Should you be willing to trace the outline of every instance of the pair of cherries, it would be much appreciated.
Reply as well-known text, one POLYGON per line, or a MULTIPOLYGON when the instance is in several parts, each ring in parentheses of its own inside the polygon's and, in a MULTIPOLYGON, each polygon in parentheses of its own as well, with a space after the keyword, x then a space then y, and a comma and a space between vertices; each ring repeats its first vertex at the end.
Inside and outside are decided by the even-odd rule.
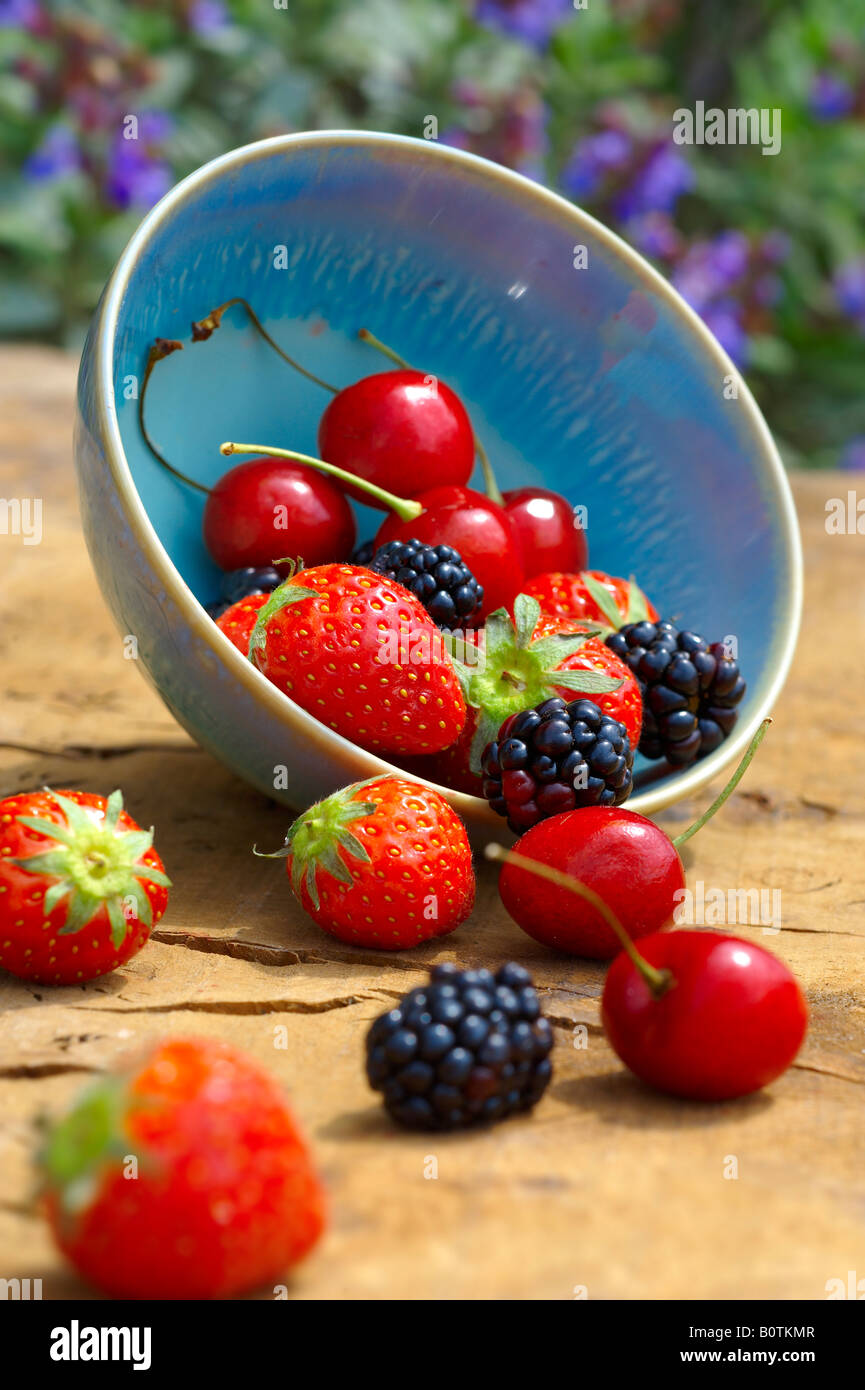
POLYGON ((501 898, 510 915, 533 938, 549 946, 590 958, 609 959, 621 947, 608 973, 602 997, 602 1023, 611 1046, 630 1071, 659 1090, 688 1098, 717 1101, 746 1095, 772 1082, 794 1061, 807 1028, 807 1008, 799 986, 786 965, 764 948, 729 934, 706 930, 664 930, 673 919, 686 879, 678 849, 719 809, 742 777, 770 721, 765 721, 726 789, 694 825, 672 840, 652 821, 623 807, 583 808, 541 822, 522 837, 517 853, 489 845, 488 857, 504 861, 499 885, 501 898))
MULTIPOLYGON (((320 458, 256 445, 226 445, 222 452, 260 455, 230 470, 208 492, 203 521, 205 543, 214 561, 224 570, 270 566, 278 555, 301 555, 307 567, 349 558, 356 539, 356 524, 348 497, 389 512, 374 538, 376 547, 392 540, 415 538, 426 544, 453 545, 486 592, 482 617, 509 602, 527 577, 547 571, 577 572, 587 568, 586 533, 576 525, 573 508, 562 495, 542 488, 524 487, 500 493, 462 401, 446 384, 413 369, 365 330, 360 335, 398 364, 396 369, 368 376, 335 394, 321 418, 318 435, 320 458), (486 494, 467 486, 478 454, 486 477, 486 494)), ((195 341, 211 335, 227 305, 192 327, 195 341)), ((303 371, 276 346, 245 301, 241 301, 258 331, 295 368, 303 371)))

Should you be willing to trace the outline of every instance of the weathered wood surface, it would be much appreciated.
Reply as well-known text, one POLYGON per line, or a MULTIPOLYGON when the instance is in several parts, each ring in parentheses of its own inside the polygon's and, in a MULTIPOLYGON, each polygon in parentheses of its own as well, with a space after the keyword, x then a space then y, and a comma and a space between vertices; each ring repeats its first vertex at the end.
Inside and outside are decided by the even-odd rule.
MULTIPOLYGON (((391 958, 343 947, 324 935, 292 904, 282 867, 252 858, 250 845, 280 843, 286 813, 236 781, 179 730, 123 651, 95 585, 78 527, 70 441, 75 364, 59 352, 8 348, 0 352, 0 495, 44 498, 44 543, 26 548, 18 537, 0 536, 0 792, 47 784, 124 790, 131 814, 156 830, 175 887, 166 917, 146 950, 116 975, 83 987, 48 990, 0 976, 0 1277, 41 1277, 46 1298, 87 1293, 57 1256, 29 1201, 35 1115, 62 1107, 85 1079, 148 1040, 173 1031, 225 1037, 256 1056, 283 1080, 312 1140, 332 1198, 329 1236, 289 1286, 296 1298, 571 1298, 584 1285, 590 1298, 825 1298, 826 1280, 865 1270, 863 1099, 865 1095, 865 934, 861 538, 826 536, 824 500, 845 493, 850 481, 823 474, 794 479, 804 530, 808 580, 805 620, 797 663, 758 761, 726 810, 687 849, 688 880, 724 888, 781 889, 784 931, 773 937, 739 926, 788 960, 807 990, 813 1015, 808 1043, 793 1069, 765 1095, 716 1107, 683 1104, 652 1094, 623 1072, 599 1031, 600 967, 549 954, 514 928, 498 904, 493 870, 481 867, 479 903, 470 922, 442 944, 391 958), (437 959, 494 964, 513 955, 533 968, 556 1026, 555 1081, 537 1113, 474 1136, 432 1138, 395 1132, 362 1077, 362 1036, 369 1021, 437 959), (586 1024, 588 1046, 574 1046, 577 1023, 586 1024), (287 1029, 288 1049, 273 1046, 279 1027, 287 1029), (438 1159, 438 1178, 426 1177, 430 1155, 438 1159)), ((682 827, 699 808, 690 803, 663 815, 667 829, 682 827)))

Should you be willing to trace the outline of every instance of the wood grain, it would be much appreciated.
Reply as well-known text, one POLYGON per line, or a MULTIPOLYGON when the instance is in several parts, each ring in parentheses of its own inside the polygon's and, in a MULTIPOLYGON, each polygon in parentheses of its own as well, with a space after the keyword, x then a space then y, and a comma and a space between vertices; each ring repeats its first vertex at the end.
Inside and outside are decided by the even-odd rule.
MULTIPOLYGON (((234 779, 180 731, 124 652, 99 596, 78 528, 70 440, 75 367, 69 357, 39 348, 0 350, 0 495, 44 498, 44 540, 38 547, 0 534, 0 794, 45 783, 105 791, 121 785, 133 816, 157 827, 158 843, 176 886, 153 943, 122 971, 84 987, 50 990, 0 978, 0 1277, 42 1277, 45 1298, 87 1295, 55 1252, 31 1200, 35 1117, 62 1108, 84 1080, 153 1038, 177 1032, 224 1037, 250 1052, 282 1079, 313 1142, 331 1194, 329 1236, 289 1285, 295 1298, 570 1298, 583 1285, 591 1298, 824 1298, 827 1280, 865 1269, 863 1102, 865 1098, 865 794, 862 783, 862 538, 826 535, 825 499, 846 494, 850 479, 817 473, 794 478, 807 555, 806 611, 798 658, 759 758, 725 811, 686 850, 689 883, 781 891, 783 931, 736 926, 787 959, 807 990, 813 1018, 807 1044, 793 1069, 764 1095, 717 1107, 682 1104, 651 1093, 623 1072, 599 1031, 601 967, 546 952, 519 933, 498 904, 494 871, 481 865, 478 906, 470 921, 444 943, 390 958, 333 944, 292 903, 282 866, 253 858, 250 846, 281 843, 286 813, 234 779), (471 1136, 417 1137, 390 1127, 362 1075, 362 1038, 369 1021, 440 958, 493 965, 513 955, 533 969, 557 1033, 554 1083, 535 1115, 471 1136)), ((672 832, 701 808, 680 804, 659 819, 672 832)))

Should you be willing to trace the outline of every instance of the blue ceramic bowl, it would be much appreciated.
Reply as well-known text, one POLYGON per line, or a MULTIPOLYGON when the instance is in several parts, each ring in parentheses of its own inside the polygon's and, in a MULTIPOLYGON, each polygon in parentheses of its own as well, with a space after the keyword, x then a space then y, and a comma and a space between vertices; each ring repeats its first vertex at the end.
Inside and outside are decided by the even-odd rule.
MULTIPOLYGON (((173 714, 198 742, 259 789, 299 809, 349 781, 394 769, 326 728, 271 685, 219 631, 202 607, 217 596, 219 576, 201 540, 202 497, 162 470, 145 447, 138 425, 136 395, 149 345, 156 336, 188 339, 190 322, 233 295, 246 296, 283 348, 328 381, 345 384, 388 365, 355 334, 364 325, 460 393, 493 459, 501 486, 541 482, 587 507, 591 564, 615 574, 635 574, 661 610, 716 640, 733 635, 749 688, 735 733, 717 752, 685 772, 643 769, 644 784, 628 804, 646 814, 693 792, 737 758, 778 694, 793 654, 801 604, 801 551, 788 483, 767 429, 744 382, 697 316, 650 266, 604 227, 558 196, 498 166, 432 142, 374 133, 332 131, 279 137, 234 151, 200 169, 170 192, 143 221, 113 273, 90 331, 81 366, 76 450, 86 536, 101 588, 122 632, 137 637, 139 660, 173 714)), ((211 340, 176 354, 155 371, 147 405, 149 429, 165 455, 204 484, 215 481, 228 466, 217 447, 226 438, 275 443, 314 453, 318 420, 329 396, 287 368, 234 312, 211 340)), ((445 793, 475 833, 503 826, 480 798, 445 793)), ((372 535, 374 518, 361 515, 360 536, 372 535)))

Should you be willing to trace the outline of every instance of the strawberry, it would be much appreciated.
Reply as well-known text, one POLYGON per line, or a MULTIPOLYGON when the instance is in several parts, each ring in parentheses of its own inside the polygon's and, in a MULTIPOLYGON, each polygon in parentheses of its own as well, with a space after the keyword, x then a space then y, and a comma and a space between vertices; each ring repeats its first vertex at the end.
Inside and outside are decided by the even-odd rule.
POLYGON ((463 734, 451 748, 424 762, 429 777, 453 789, 481 795, 480 759, 486 745, 494 738, 505 719, 558 694, 569 701, 582 695, 625 724, 633 747, 637 747, 643 714, 639 685, 629 668, 604 644, 597 625, 581 620, 542 616, 537 598, 521 593, 514 602, 514 622, 503 609, 490 616, 475 652, 474 644, 454 639, 455 662, 469 710, 463 734))
POLYGON ((525 583, 523 591, 537 599, 543 614, 554 617, 583 618, 617 629, 626 623, 636 622, 648 618, 652 621, 658 621, 658 612, 633 580, 629 581, 608 575, 600 571, 585 571, 577 573, 548 573, 537 575, 525 583))
POLYGON ((249 657, 279 688, 326 725, 363 748, 382 753, 429 753, 446 747, 457 738, 465 722, 465 705, 458 680, 440 632, 418 599, 399 584, 359 566, 332 563, 299 572, 275 590, 261 610, 250 641, 249 657))
POLYGON ((111 1296, 127 1299, 193 1299, 229 1297, 275 1282, 318 1241, 324 1222, 323 1194, 305 1144, 279 1086, 258 1064, 220 1041, 174 1038, 161 1042, 136 1065, 87 1089, 67 1116, 49 1134, 40 1157, 45 1209, 59 1246, 86 1280, 111 1296))
POLYGON ((76 791, 53 792, 48 789, 11 796, 0 802, 0 965, 21 978, 48 984, 66 984, 95 978, 115 969, 140 950, 165 911, 170 883, 160 857, 152 847, 153 831, 143 831, 124 810, 120 790, 107 797, 76 791))
POLYGON ((257 593, 245 597, 229 606, 216 620, 216 624, 244 656, 248 655, 250 640, 260 611, 270 597, 270 593, 257 593))
POLYGON ((294 895, 306 912, 327 932, 352 945, 401 950, 452 931, 471 913, 475 892, 470 846, 461 820, 438 792, 427 786, 393 776, 353 783, 305 811, 290 827, 284 847, 269 858, 284 856, 294 895))

